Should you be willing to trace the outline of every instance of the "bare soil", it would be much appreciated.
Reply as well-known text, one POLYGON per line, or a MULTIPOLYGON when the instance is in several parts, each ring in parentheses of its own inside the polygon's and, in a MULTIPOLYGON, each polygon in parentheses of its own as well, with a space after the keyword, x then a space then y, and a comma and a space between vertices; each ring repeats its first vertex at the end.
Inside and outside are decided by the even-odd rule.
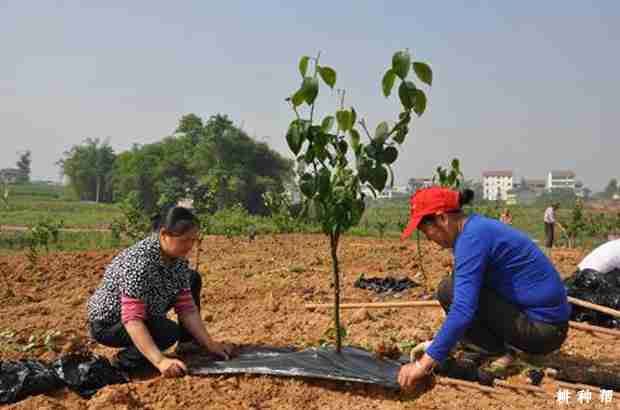
MULTIPOLYGON (((202 314, 214 338, 241 344, 264 344, 278 346, 317 346, 331 326, 331 312, 327 310, 308 311, 304 303, 332 302, 329 243, 322 235, 280 235, 259 237, 253 242, 239 238, 209 237, 203 244, 200 270, 203 277, 202 314)), ((548 383, 546 387, 553 395, 524 394, 503 390, 501 394, 489 395, 473 390, 437 385, 433 388, 404 393, 393 392, 377 387, 317 380, 304 380, 261 376, 191 377, 167 379, 148 373, 126 385, 105 387, 88 401, 65 389, 52 395, 32 397, 6 408, 27 409, 305 409, 546 409, 557 408, 554 385, 548 383)), ((56 253, 42 257, 37 267, 32 268, 22 255, 0 256, 0 296, 2 303, 0 330, 15 330, 14 345, 26 344, 30 335, 58 330, 62 333, 54 342, 57 351, 48 351, 42 346, 25 353, 0 347, 0 359, 14 359, 29 356, 49 361, 64 352, 85 348, 111 357, 114 351, 89 341, 85 319, 85 305, 115 252, 88 252, 84 253, 56 253)), ((358 276, 407 276, 419 280, 421 270, 414 242, 345 237, 339 253, 343 272, 343 295, 345 303, 390 300, 352 286, 358 276)), ((430 339, 441 325, 443 313, 435 308, 418 309, 344 310, 341 315, 348 331, 346 343, 371 349, 398 342, 417 342, 430 339)), ((556 368, 595 369, 620 373, 620 344, 611 336, 599 336, 572 330, 560 352, 538 360, 539 364, 556 368)), ((397 300, 417 300, 431 296, 439 282, 453 267, 450 253, 424 242, 423 265, 427 280, 424 286, 410 290, 397 300)), ((573 272, 585 251, 558 249, 550 257, 564 276, 573 272)), ((576 392, 571 392, 571 407, 596 408, 620 408, 620 398, 610 404, 601 404, 595 391, 589 405, 577 405, 576 392)), ((523 381, 519 374, 510 379, 523 381)))

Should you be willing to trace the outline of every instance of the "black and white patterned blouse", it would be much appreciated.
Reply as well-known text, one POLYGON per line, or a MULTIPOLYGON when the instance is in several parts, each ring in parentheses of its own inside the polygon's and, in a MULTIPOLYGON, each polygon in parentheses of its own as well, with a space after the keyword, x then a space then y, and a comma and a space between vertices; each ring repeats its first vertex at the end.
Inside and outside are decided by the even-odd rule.
POLYGON ((106 269, 102 282, 90 299, 87 306, 88 318, 89 322, 97 321, 106 324, 112 325, 121 321, 121 297, 136 299, 144 302, 147 318, 165 317, 167 313, 174 305, 181 291, 190 289, 190 272, 187 259, 178 257, 171 265, 166 265, 161 258, 161 249, 158 235, 155 234, 139 242, 117 255, 106 269))

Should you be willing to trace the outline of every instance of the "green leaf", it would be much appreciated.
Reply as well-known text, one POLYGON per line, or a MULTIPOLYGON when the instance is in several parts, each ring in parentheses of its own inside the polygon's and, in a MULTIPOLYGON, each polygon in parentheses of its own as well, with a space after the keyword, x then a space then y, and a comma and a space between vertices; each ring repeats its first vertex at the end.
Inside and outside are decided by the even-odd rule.
POLYGON ((411 64, 411 57, 408 51, 399 51, 394 54, 392 58, 392 69, 396 75, 398 75, 403 81, 407 77, 411 64))
POLYGON ((396 77, 395 73, 392 69, 388 69, 384 75, 382 81, 382 85, 383 93, 385 97, 388 97, 391 93, 392 88, 393 88, 396 77))
POLYGON ((432 81, 433 77, 432 71, 429 65, 425 63, 421 62, 413 62, 413 68, 417 76, 421 81, 430 86, 432 85, 432 81))
POLYGON ((305 78, 306 76, 308 65, 308 64, 310 57, 306 56, 302 56, 299 63, 299 70, 301 74, 302 78, 305 78))
POLYGON ((322 132, 321 127, 315 125, 310 127, 310 133, 312 136, 312 140, 315 145, 318 145, 323 147, 327 145, 329 143, 331 134, 329 134, 322 132))
POLYGON ((358 175, 360 179, 361 182, 364 183, 370 180, 372 170, 371 163, 371 162, 367 160, 364 160, 359 162, 358 169, 358 175))
POLYGON ((353 149, 356 153, 357 155, 360 146, 360 142, 361 138, 359 133, 356 129, 352 129, 349 131, 351 138, 351 145, 353 149))
POLYGON ((304 160, 307 164, 311 164, 314 160, 315 159, 315 155, 314 150, 312 146, 310 146, 304 156, 304 160))
POLYGON ((345 132, 351 129, 351 114, 352 113, 347 110, 340 110, 336 112, 336 117, 339 129, 345 132))
POLYGON ((295 108, 303 104, 305 97, 302 89, 300 89, 291 97, 291 101, 293 105, 295 108))
POLYGON ((301 120, 294 120, 290 125, 286 135, 286 139, 290 149, 297 156, 305 139, 306 130, 304 124, 301 120))
POLYGON ((322 168, 319 175, 318 180, 318 184, 319 186, 318 190, 320 198, 325 198, 329 195, 331 187, 330 180, 330 172, 326 168, 322 168))
POLYGON ((305 172, 300 179, 300 189, 303 194, 308 198, 312 198, 316 191, 316 187, 315 183, 314 178, 311 174, 305 172))
POLYGON ((387 164, 391 164, 395 162, 398 156, 398 151, 395 147, 391 146, 385 149, 382 154, 382 162, 387 164))
POLYGON ((326 133, 330 132, 333 127, 334 121, 334 117, 332 116, 328 116, 324 118, 321 125, 321 131, 325 133, 326 133))
POLYGON ((351 112, 350 125, 348 128, 348 129, 352 129, 354 126, 356 122, 357 116, 357 114, 354 108, 352 106, 351 108, 351 112))
POLYGON ((346 155, 346 154, 348 150, 348 145, 346 141, 342 140, 338 142, 338 149, 342 155, 346 155))
POLYGON ((415 93, 416 95, 414 101, 413 111, 419 116, 421 116, 424 112, 426 108, 427 103, 427 99, 425 94, 422 90, 418 89, 416 89, 415 93))
POLYGON ((458 158, 454 158, 451 163, 451 167, 458 172, 460 171, 460 162, 458 158))
POLYGON ((393 136, 393 140, 399 144, 403 143, 409 131, 409 127, 405 124, 401 124, 394 135, 393 136))
POLYGON ((331 69, 333 68, 327 67, 323 66, 319 67, 319 73, 324 82, 331 88, 332 88, 332 90, 335 85, 337 76, 335 70, 331 69))
POLYGON ((417 95, 416 91, 417 89, 414 83, 410 81, 403 81, 399 87, 399 97, 402 105, 407 109, 412 109, 415 103, 415 99, 417 95))
POLYGON ((378 191, 383 191, 386 185, 388 177, 388 172, 386 168, 381 164, 377 164, 376 166, 372 168, 370 177, 369 181, 374 188, 378 191))
POLYGON ((372 142, 364 147, 364 150, 369 158, 375 159, 379 159, 381 157, 382 149, 382 144, 377 143, 376 141, 372 141, 372 142))
POLYGON ((304 101, 309 105, 313 104, 318 94, 319 88, 318 79, 311 77, 305 77, 302 83, 301 89, 304 97, 304 101))
POLYGON ((375 133, 375 137, 374 139, 382 144, 384 143, 387 138, 389 131, 389 127, 386 121, 379 123, 376 129, 375 133))

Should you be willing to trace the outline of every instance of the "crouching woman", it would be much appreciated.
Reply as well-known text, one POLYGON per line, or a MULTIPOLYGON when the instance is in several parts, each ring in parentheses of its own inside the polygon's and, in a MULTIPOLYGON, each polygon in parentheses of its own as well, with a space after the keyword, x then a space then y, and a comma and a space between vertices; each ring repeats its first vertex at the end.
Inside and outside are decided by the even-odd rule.
POLYGON ((437 297, 448 316, 420 360, 402 367, 399 376, 400 386, 407 387, 413 385, 444 360, 460 340, 491 357, 498 357, 492 365, 504 369, 513 362, 515 350, 544 355, 558 349, 566 339, 570 311, 565 288, 558 273, 545 255, 525 234, 501 222, 474 214, 466 215, 461 208, 473 198, 473 192, 468 190, 462 193, 435 187, 417 191, 411 199, 411 221, 401 237, 406 238, 416 229, 421 230, 427 238, 444 248, 454 250, 454 273, 439 284, 437 297))
POLYGON ((187 370, 185 363, 180 360, 166 357, 162 352, 178 342, 177 349, 201 348, 227 359, 232 351, 232 345, 217 342, 210 337, 200 315, 200 302, 201 280, 199 273, 190 269, 186 257, 198 238, 199 230, 197 218, 188 209, 177 207, 169 210, 153 234, 117 255, 106 269, 101 283, 89 300, 87 309, 90 334, 95 341, 109 347, 121 348, 114 359, 118 365, 126 370, 134 370, 151 364, 167 377, 181 377, 187 370), (179 320, 178 324, 165 316, 173 307, 179 320))

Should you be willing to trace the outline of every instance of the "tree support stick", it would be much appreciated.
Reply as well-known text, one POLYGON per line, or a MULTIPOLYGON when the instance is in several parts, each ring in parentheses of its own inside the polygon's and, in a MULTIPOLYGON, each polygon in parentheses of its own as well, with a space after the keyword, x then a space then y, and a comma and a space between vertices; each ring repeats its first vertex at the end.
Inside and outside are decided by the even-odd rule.
MULTIPOLYGON (((439 302, 435 300, 431 300, 427 301, 395 302, 371 303, 353 303, 339 304, 339 308, 344 309, 367 308, 412 308, 435 307, 439 307, 441 306, 439 302)), ((620 331, 573 321, 569 321, 570 328, 578 330, 620 337, 620 331)), ((304 306, 308 309, 327 308, 334 306, 330 304, 307 304, 304 306)))
POLYGON ((583 300, 568 296, 568 301, 575 305, 587 308, 601 312, 615 317, 620 318, 620 311, 607 307, 588 302, 583 300))

